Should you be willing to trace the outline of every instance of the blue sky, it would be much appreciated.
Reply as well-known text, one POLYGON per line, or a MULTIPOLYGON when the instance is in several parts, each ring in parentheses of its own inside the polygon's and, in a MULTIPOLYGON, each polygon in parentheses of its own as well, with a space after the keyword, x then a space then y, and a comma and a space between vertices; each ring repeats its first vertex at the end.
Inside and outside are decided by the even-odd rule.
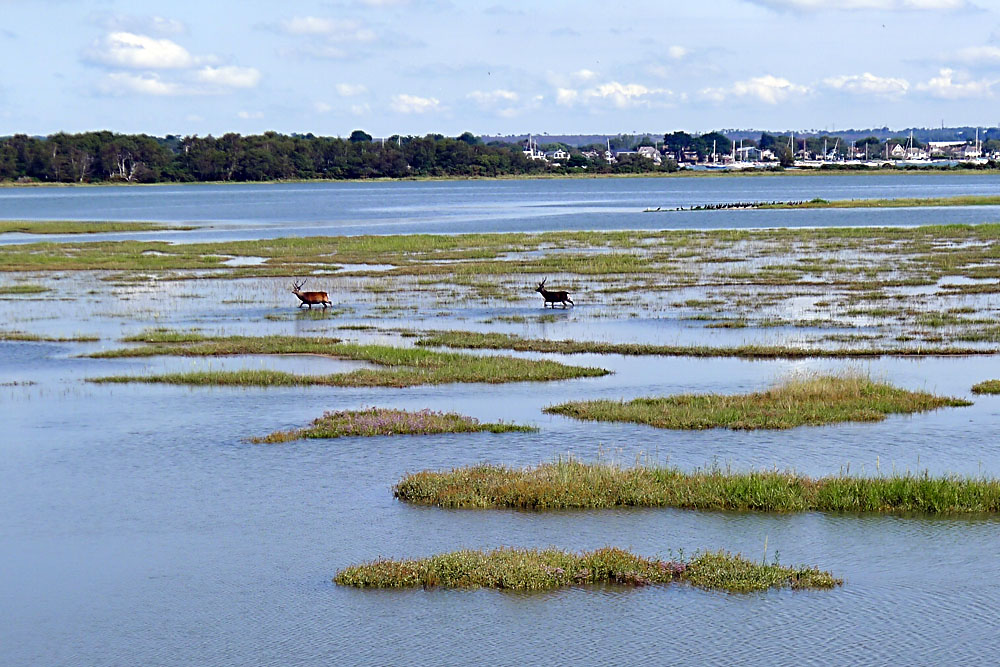
POLYGON ((105 0, 0 0, 0 134, 98 130, 185 134, 257 133, 268 130, 345 136, 358 127, 374 135, 442 133, 607 133, 728 128, 815 129, 1000 124, 1000 0, 709 0, 609 1, 333 0, 294 2, 213 0, 156 2, 105 0))

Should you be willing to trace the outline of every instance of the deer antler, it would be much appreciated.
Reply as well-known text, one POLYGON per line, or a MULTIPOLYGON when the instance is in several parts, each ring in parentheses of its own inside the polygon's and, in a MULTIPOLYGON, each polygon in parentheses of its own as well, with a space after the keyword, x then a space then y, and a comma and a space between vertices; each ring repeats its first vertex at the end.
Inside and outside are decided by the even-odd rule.
POLYGON ((299 290, 304 285, 305 281, 306 280, 298 281, 294 281, 293 279, 293 286, 294 290, 299 290))

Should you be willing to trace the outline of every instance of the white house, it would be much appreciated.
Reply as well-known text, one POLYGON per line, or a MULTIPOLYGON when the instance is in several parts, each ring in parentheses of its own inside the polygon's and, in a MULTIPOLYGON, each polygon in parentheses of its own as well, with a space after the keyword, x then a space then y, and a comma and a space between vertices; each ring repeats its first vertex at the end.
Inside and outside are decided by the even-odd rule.
POLYGON ((643 146, 638 148, 636 152, 641 156, 651 160, 657 165, 662 164, 662 156, 659 151, 655 147, 647 146, 643 146))

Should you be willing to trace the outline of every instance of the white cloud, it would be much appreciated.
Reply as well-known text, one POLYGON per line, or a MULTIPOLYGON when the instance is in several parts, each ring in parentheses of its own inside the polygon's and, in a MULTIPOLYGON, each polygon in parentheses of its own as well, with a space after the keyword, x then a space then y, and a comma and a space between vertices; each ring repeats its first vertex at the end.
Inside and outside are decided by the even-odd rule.
POLYGON ((916 89, 925 92, 934 97, 945 99, 984 98, 992 96, 992 88, 998 81, 976 80, 971 80, 964 76, 959 75, 957 81, 955 70, 944 68, 939 71, 939 75, 926 82, 917 84, 916 89))
POLYGON ((673 94, 670 90, 659 88, 651 88, 636 83, 624 84, 616 81, 612 81, 589 88, 579 90, 568 88, 556 88, 556 103, 563 106, 572 106, 578 104, 609 103, 617 108, 623 108, 641 106, 661 105, 672 100, 673 94))
POLYGON ((258 119, 263 118, 263 113, 259 111, 253 112, 242 110, 237 113, 237 117, 241 119, 258 119))
POLYGON ((134 74, 123 72, 109 73, 100 84, 100 90, 106 94, 117 95, 132 93, 159 96, 171 96, 183 93, 183 89, 176 83, 161 80, 157 74, 134 74))
POLYGON ((955 54, 955 60, 964 63, 973 65, 978 64, 996 64, 1000 63, 1000 47, 990 46, 974 46, 961 49, 955 54))
POLYGON ((474 101, 481 106, 486 107, 493 107, 501 104, 514 103, 518 101, 519 95, 515 92, 502 89, 490 91, 474 91, 465 96, 474 101))
POLYGON ((128 68, 143 69, 174 69, 191 67, 196 61, 185 48, 168 39, 157 39, 144 35, 120 31, 110 33, 90 50, 90 54, 94 59, 109 65, 128 68))
POLYGON ((824 83, 831 88, 854 94, 878 96, 882 97, 897 98, 905 94, 911 86, 907 80, 899 78, 879 77, 867 72, 860 75, 843 75, 824 79, 824 83))
POLYGON ((794 96, 806 95, 811 91, 808 87, 795 84, 786 79, 768 75, 734 83, 730 88, 706 88, 700 91, 702 96, 713 101, 721 102, 730 97, 755 98, 767 104, 777 104, 794 96))
POLYGON ((337 93, 341 96, 346 97, 362 95, 368 91, 367 87, 361 84, 340 83, 335 86, 337 93))
MULTIPOLYGON (((474 91, 466 95, 467 99, 474 101, 481 109, 493 112, 503 117, 511 118, 517 116, 527 108, 519 103, 521 99, 519 94, 513 91, 502 89, 497 89, 490 91, 474 91)), ((529 101, 530 107, 535 105, 529 101)))
POLYGON ((318 101, 313 104, 313 109, 316 113, 323 114, 327 113, 333 110, 333 106, 327 103, 320 101, 318 101))
POLYGON ((569 106, 575 103, 579 99, 580 95, 578 91, 572 89, 562 88, 557 88, 556 93, 556 101, 558 105, 569 106))
POLYGON ((690 53, 689 49, 682 46, 673 45, 668 48, 667 52, 670 58, 675 60, 679 60, 683 58, 690 53))
POLYGON ((258 84, 261 76, 259 71, 253 67, 222 66, 218 67, 206 66, 196 72, 195 78, 198 82, 226 88, 252 88, 258 84))
POLYGON ((588 69, 580 69, 572 75, 574 79, 581 81, 589 81, 594 79, 598 76, 596 73, 588 69))
POLYGON ((367 115, 370 111, 370 106, 366 103, 362 104, 358 104, 352 105, 350 109, 352 114, 360 116, 367 115))
POLYGON ((332 19, 309 16, 304 17, 296 17, 283 21, 281 25, 284 32, 293 35, 321 36, 334 41, 343 42, 351 41, 356 42, 370 42, 376 39, 375 31, 366 27, 359 21, 351 19, 332 19))
POLYGON ((122 15, 109 15, 99 23, 110 32, 150 33, 162 35, 180 35, 187 32, 187 26, 181 21, 158 16, 144 16, 122 15))
POLYGON ((925 10, 950 11, 968 8, 972 6, 968 0, 747 0, 753 3, 774 9, 804 11, 847 10, 854 10, 865 9, 890 11, 907 10, 925 10))
POLYGON ((425 113, 440 110, 440 101, 435 98, 427 98, 403 94, 398 94, 392 97, 391 107, 395 112, 408 114, 419 113, 425 113))

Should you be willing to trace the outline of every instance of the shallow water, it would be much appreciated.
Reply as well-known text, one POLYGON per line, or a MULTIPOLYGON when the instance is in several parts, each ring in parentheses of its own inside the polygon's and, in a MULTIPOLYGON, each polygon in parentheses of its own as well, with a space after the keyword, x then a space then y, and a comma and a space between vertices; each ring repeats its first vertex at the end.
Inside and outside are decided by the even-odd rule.
MULTIPOLYGON (((345 277, 329 312, 299 310, 282 280, 165 282, 124 286, 103 282, 100 274, 52 275, 66 301, 22 297, 0 300, 2 327, 50 335, 97 334, 97 343, 0 342, 0 591, 0 650, 4 664, 479 664, 652 663, 849 664, 990 662, 996 658, 995 610, 1000 601, 1000 519, 827 515, 775 515, 647 509, 545 513, 446 510, 403 505, 392 498, 391 488, 406 472, 492 462, 523 466, 570 454, 586 460, 659 461, 682 467, 791 468, 807 474, 918 472, 1000 476, 999 397, 970 395, 972 383, 1000 376, 1000 357, 765 361, 586 355, 546 357, 615 371, 610 376, 552 383, 368 389, 320 387, 259 389, 90 384, 86 377, 210 368, 268 368, 324 374, 359 365, 309 356, 278 357, 89 359, 81 354, 120 346, 116 339, 151 327, 196 328, 205 333, 323 335, 407 345, 395 328, 463 328, 582 340, 731 343, 794 340, 801 330, 708 330, 678 313, 642 318, 600 317, 606 306, 544 312, 528 287, 524 302, 419 304, 419 311, 387 313, 345 277), (531 595, 484 591, 361 591, 336 587, 330 580, 339 568, 377 557, 417 557, 464 547, 553 546, 575 550, 617 545, 651 557, 721 548, 762 558, 766 557, 827 568, 847 580, 837 591, 729 595, 683 587, 581 588, 531 595), (566 400, 702 392, 752 392, 794 372, 860 370, 905 387, 970 398, 975 405, 860 424, 771 432, 667 432, 639 425, 586 423, 541 413, 541 407, 566 400), (248 444, 245 438, 304 425, 324 411, 372 406, 458 411, 481 419, 535 424, 539 432, 303 441, 266 446, 248 444)), ((131 216, 163 188, 118 189, 106 215, 131 216)), ((769 182, 757 179, 647 179, 657 186, 679 183, 728 188, 769 182)), ((555 188, 621 188, 643 188, 633 180, 553 182, 555 188)), ((781 184, 841 185, 852 177, 782 178, 781 184)), ((366 205, 384 216, 402 204, 369 198, 366 205)), ((210 185, 179 210, 198 211, 210 185)), ((36 201, 40 218, 55 217, 51 201, 36 201)), ((929 179, 927 188, 949 189, 951 176, 929 179)), ((996 177, 964 177, 963 184, 997 184, 996 177)), ((294 228, 262 220, 265 234, 294 228)), ((447 207, 436 216, 473 224, 447 207)), ((500 187, 542 188, 532 182, 485 184, 500 187)), ((51 191, 71 198, 96 189, 51 191)), ((475 184, 444 184, 446 192, 475 184)), ((639 194, 616 194, 639 204, 639 194)), ((379 184, 410 188, 432 184, 379 184)))
POLYGON ((910 225, 941 223, 976 223, 1000 220, 1000 207, 986 206, 900 209, 748 210, 642 213, 648 207, 665 209, 723 202, 824 199, 925 197, 994 194, 1000 189, 1000 174, 916 174, 883 175, 846 174, 768 175, 745 177, 626 178, 484 181, 260 184, 61 188, 13 187, 0 189, 0 219, 35 220, 155 221, 198 225, 198 230, 67 236, 1 235, 0 243, 21 243, 39 240, 158 239, 177 241, 215 241, 292 236, 576 230, 718 228, 725 227, 910 225))

